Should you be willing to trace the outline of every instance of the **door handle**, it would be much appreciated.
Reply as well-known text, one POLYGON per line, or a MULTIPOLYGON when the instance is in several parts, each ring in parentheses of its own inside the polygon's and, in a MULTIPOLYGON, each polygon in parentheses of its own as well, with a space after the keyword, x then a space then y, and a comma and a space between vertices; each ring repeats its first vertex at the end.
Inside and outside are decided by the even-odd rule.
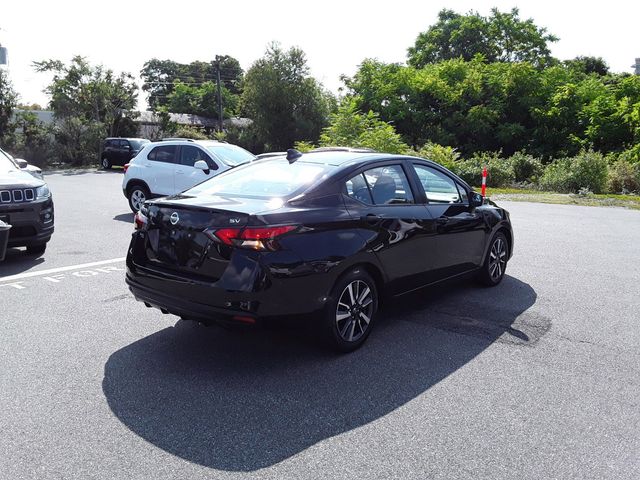
POLYGON ((361 216, 361 220, 365 222, 373 225, 378 223, 383 219, 379 216, 374 214, 368 214, 365 216, 361 216))
POLYGON ((449 217, 442 216, 438 218, 437 217, 436 221, 439 225, 443 225, 448 223, 450 219, 449 218, 449 217))

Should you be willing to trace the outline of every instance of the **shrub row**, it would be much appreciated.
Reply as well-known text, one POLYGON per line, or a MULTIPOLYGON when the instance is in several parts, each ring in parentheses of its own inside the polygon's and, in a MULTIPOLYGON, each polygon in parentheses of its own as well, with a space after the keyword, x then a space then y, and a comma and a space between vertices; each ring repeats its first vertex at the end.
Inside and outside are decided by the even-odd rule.
POLYGON ((487 167, 487 186, 492 187, 525 186, 542 190, 564 193, 576 193, 580 191, 589 191, 595 193, 640 193, 640 162, 626 152, 617 156, 610 155, 606 157, 600 153, 590 150, 583 151, 574 157, 561 158, 545 166, 539 159, 527 154, 519 152, 507 158, 501 157, 499 153, 486 153, 476 154, 468 159, 462 159, 454 149, 427 143, 417 154, 422 157, 431 159, 448 168, 473 186, 481 186, 483 166, 487 167))

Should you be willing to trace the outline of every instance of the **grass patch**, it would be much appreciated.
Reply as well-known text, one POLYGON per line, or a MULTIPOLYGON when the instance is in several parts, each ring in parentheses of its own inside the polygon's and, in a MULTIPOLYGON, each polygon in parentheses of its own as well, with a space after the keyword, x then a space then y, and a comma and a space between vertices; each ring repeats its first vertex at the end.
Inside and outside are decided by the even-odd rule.
MULTIPOLYGON (((586 195, 570 194, 563 194, 551 192, 547 192, 530 189, 506 188, 487 188, 487 195, 490 199, 498 201, 501 200, 545 203, 554 204, 609 207, 619 207, 640 210, 640 195, 607 194, 590 194, 586 195)), ((479 187, 476 191, 480 191, 479 187)))

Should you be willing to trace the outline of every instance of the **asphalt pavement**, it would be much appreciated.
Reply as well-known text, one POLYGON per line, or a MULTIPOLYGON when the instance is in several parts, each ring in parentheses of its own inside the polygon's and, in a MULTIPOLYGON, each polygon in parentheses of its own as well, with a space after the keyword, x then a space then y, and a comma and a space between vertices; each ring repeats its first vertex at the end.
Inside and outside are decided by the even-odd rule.
POLYGON ((511 212, 517 242, 502 285, 487 290, 466 279, 407 296, 386 305, 376 329, 362 349, 344 356, 325 351, 304 330, 223 330, 184 322, 134 301, 124 283, 124 260, 132 228, 132 216, 120 188, 122 176, 118 171, 47 175, 56 204, 56 232, 43 257, 33 257, 13 248, 0 266, 0 479, 339 478, 640 479, 640 246, 640 212, 620 209, 502 202, 511 212))

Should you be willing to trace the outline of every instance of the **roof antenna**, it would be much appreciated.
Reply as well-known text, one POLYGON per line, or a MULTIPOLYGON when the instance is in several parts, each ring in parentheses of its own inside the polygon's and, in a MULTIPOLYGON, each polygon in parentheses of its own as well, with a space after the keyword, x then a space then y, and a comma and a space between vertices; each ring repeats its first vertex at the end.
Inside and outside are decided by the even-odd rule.
POLYGON ((287 154, 286 158, 290 164, 292 164, 303 155, 302 154, 301 152, 297 150, 292 148, 287 150, 287 154))

